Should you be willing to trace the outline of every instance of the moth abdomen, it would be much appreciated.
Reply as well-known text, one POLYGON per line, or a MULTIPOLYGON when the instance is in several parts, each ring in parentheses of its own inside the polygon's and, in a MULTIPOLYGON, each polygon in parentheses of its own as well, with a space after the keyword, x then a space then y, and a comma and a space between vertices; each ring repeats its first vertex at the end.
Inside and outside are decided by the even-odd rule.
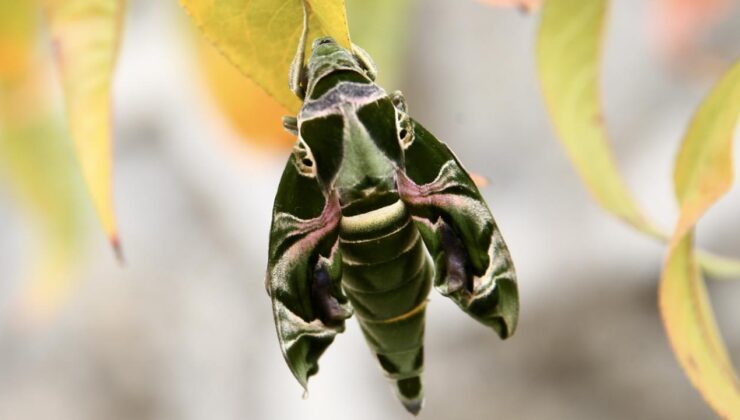
POLYGON ((432 267, 420 235, 404 203, 397 200, 374 209, 365 207, 364 212, 342 217, 339 231, 339 244, 343 257, 343 289, 353 308, 367 342, 389 379, 394 381, 397 395, 408 410, 415 413, 420 409, 422 400, 421 374, 423 367, 424 316, 427 297, 431 287, 432 267))

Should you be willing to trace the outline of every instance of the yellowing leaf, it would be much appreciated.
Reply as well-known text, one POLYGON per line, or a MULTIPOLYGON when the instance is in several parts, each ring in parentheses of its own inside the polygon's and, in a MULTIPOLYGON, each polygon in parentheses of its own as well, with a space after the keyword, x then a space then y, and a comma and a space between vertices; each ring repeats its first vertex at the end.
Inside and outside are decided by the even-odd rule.
POLYGON ((685 136, 683 143, 677 158, 674 174, 675 192, 681 207, 681 215, 678 228, 674 237, 676 241, 695 224, 698 219, 716 200, 727 192, 733 181, 732 146, 733 136, 740 112, 740 62, 738 62, 716 86, 694 116, 685 136))
MULTIPOLYGON (((188 12, 209 41, 216 47, 246 75, 292 113, 297 113, 301 103, 288 87, 288 71, 296 50, 298 42, 303 26, 303 11, 302 0, 180 0, 181 4, 188 12)), ((306 0, 311 9, 308 42, 316 37, 329 35, 346 48, 351 47, 345 14, 343 0, 306 0)))
POLYGON ((198 46, 199 57, 208 86, 220 109, 234 126, 245 141, 262 146, 285 148, 290 148, 295 141, 295 136, 288 134, 282 126, 281 118, 289 113, 288 111, 243 74, 210 44, 203 37, 199 35, 198 46))
POLYGON ((86 234, 85 212, 80 202, 84 188, 79 176, 70 142, 65 136, 61 125, 47 112, 40 112, 36 117, 26 121, 6 119, 4 115, 0 117, 3 130, 0 134, 0 161, 1 171, 25 214, 37 234, 36 249, 31 260, 23 265, 23 282, 19 291, 18 308, 19 314, 24 320, 34 323, 42 322, 53 316, 67 300, 76 285, 76 271, 86 234))
POLYGON ((605 13, 608 5, 606 0, 549 0, 544 3, 537 45, 537 61, 539 76, 548 111, 560 139, 581 177, 599 204, 608 211, 642 231, 653 236, 662 236, 656 227, 644 216, 628 190, 611 153, 604 124, 599 91, 599 64, 605 13))
MULTIPOLYGON (((4 84, 13 83, 27 71, 26 66, 30 59, 30 55, 35 37, 31 36, 36 27, 34 16, 35 3, 31 1, 15 2, 5 1, 0 4, 0 76, 4 84)), ((0 87, 6 89, 5 85, 0 87)))
POLYGON ((112 170, 112 136, 111 85, 118 47, 125 4, 124 0, 45 0, 45 9, 49 24, 57 64, 61 77, 66 98, 68 121, 83 175, 104 230, 115 248, 119 245, 113 204, 111 180, 112 170))
POLYGON ((684 370, 710 406, 723 418, 740 418, 740 384, 717 328, 702 278, 697 268, 693 250, 693 229, 700 216, 720 197, 729 189, 733 179, 732 148, 733 134, 737 126, 740 113, 740 62, 737 62, 706 98, 693 118, 685 136, 676 163, 674 178, 677 197, 681 207, 681 214, 672 239, 662 277, 659 292, 660 309, 668 336, 675 354, 684 370))
POLYGON ((36 2, 0 2, 0 58, 13 60, 12 65, 0 65, 0 173, 8 190, 17 201, 37 233, 37 251, 30 261, 22 264, 24 280, 20 289, 19 314, 25 321, 40 321, 55 313, 73 289, 74 272, 86 231, 85 213, 80 206, 80 194, 83 188, 70 143, 58 122, 53 117, 47 99, 48 85, 47 70, 50 64, 37 57, 38 10, 36 2))

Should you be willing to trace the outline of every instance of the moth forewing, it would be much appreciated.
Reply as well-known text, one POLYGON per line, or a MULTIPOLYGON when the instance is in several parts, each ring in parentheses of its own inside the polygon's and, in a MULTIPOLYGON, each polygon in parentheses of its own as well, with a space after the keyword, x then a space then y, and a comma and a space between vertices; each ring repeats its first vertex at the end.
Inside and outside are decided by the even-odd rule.
POLYGON ((515 330, 518 318, 518 293, 514 268, 509 252, 492 215, 475 184, 449 148, 438 140, 418 122, 413 121, 414 140, 405 151, 405 170, 400 172, 398 178, 399 191, 402 198, 409 206, 436 266, 435 285, 440 292, 453 300, 467 313, 479 321, 491 327, 503 338, 510 336, 515 330))
POLYGON ((341 266, 340 257, 336 252, 337 233, 339 220, 339 207, 336 197, 325 198, 314 177, 299 174, 294 157, 287 163, 275 200, 269 247, 269 257, 266 284, 272 302, 274 319, 282 352, 291 370, 301 384, 305 387, 309 376, 316 373, 320 356, 333 340, 335 335, 345 330, 342 315, 346 318, 351 312, 341 304, 347 301, 333 285, 341 274, 337 267, 341 266), (321 271, 329 285, 321 284, 322 277, 315 274, 317 269, 321 271))

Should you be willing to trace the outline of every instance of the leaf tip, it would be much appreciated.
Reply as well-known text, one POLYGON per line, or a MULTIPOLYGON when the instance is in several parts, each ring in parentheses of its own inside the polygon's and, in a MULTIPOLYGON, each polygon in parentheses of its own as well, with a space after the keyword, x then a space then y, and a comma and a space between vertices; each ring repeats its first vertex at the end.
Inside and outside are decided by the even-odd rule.
POLYGON ((117 234, 111 235, 109 240, 116 259, 119 265, 122 267, 126 265, 126 262, 121 243, 119 238, 117 234))

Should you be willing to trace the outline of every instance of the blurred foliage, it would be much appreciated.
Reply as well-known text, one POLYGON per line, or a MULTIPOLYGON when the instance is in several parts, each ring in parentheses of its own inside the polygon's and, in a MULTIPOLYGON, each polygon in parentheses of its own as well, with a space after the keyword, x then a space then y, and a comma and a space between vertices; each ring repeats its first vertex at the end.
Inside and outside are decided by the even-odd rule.
MULTIPOLYGON (((710 271, 737 276, 738 262, 703 254, 698 261, 693 246, 693 226, 708 207, 729 189, 732 182, 732 160, 731 146, 740 111, 740 61, 715 88, 699 109, 690 126, 676 162, 675 179, 676 192, 681 208, 681 216, 670 244, 659 293, 660 308, 668 337, 681 364, 694 384, 717 413, 726 418, 740 417, 740 386, 718 330, 698 267, 700 261, 710 271)), ((668 236, 649 222, 632 198, 612 156, 604 127, 604 118, 598 93, 599 71, 604 20, 609 1, 548 0, 544 5, 537 46, 538 70, 549 113, 558 134, 581 177, 599 204, 606 210, 648 235, 667 240, 668 236)))
POLYGON ((70 129, 83 175, 104 231, 121 259, 112 195, 112 132, 111 87, 125 7, 125 0, 44 0, 43 4, 48 22, 55 59, 66 98, 66 109, 70 129))
POLYGON ((408 28, 412 21, 412 12, 419 0, 346 0, 347 11, 353 42, 367 51, 375 62, 378 68, 378 83, 388 91, 393 91, 400 88, 404 69, 407 63, 405 54, 408 46, 408 28), (378 22, 382 22, 382 31, 378 31, 378 22))
POLYGON ((541 84, 548 111, 559 137, 580 175, 599 204, 616 216, 647 234, 660 237, 659 231, 642 213, 632 196, 618 170, 610 149, 605 129, 598 84, 600 51, 605 13, 609 1, 603 0, 584 2, 576 0, 554 0, 545 2, 537 46, 537 61, 541 84))
POLYGON ((654 0, 653 5, 653 22, 654 38, 657 45, 662 52, 670 56, 685 56, 698 48, 697 42, 705 30, 722 20, 737 2, 736 0, 654 0))
POLYGON ((733 181, 732 143, 740 112, 740 61, 717 84, 696 112, 686 133, 675 164, 674 179, 676 196, 680 205, 680 216, 672 238, 661 282, 659 301, 665 327, 674 350, 683 368, 709 404, 724 418, 736 418, 740 416, 740 384, 716 325, 704 284, 692 251, 695 225, 708 208, 729 190, 733 181))
POLYGON ((37 44, 38 11, 33 2, 2 2, 0 7, 0 102, 0 173, 12 193, 30 218, 37 234, 37 250, 30 263, 22 265, 26 281, 22 282, 16 315, 21 317, 22 321, 39 322, 53 315, 73 289, 74 273, 86 235, 85 210, 81 203, 83 185, 77 171, 72 149, 61 124, 48 100, 50 63, 39 55, 37 44))

